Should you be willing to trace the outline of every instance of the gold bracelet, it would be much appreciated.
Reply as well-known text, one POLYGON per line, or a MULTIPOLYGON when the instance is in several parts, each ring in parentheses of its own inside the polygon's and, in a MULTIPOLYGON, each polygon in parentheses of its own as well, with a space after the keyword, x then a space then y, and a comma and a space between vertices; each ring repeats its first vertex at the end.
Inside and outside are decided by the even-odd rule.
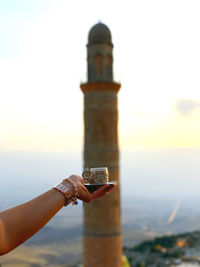
POLYGON ((71 199, 72 201, 72 205, 78 205, 78 203, 77 198, 79 197, 77 185, 75 182, 67 178, 62 181, 64 181, 69 183, 72 187, 74 192, 73 191, 73 195, 71 199))
POLYGON ((56 186, 52 188, 59 192, 63 194, 65 198, 65 202, 64 206, 65 206, 69 205, 72 201, 73 194, 71 190, 66 186, 63 184, 61 183, 56 186))

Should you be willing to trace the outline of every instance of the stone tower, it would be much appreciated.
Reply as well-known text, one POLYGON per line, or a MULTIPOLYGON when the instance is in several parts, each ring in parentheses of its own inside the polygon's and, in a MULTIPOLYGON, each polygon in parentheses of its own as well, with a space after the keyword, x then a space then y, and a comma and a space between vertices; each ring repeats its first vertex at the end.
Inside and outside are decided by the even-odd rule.
POLYGON ((108 167, 110 181, 116 181, 117 185, 109 194, 88 204, 84 203, 83 261, 84 267, 121 267, 122 249, 120 209, 119 162, 118 135, 118 119, 117 94, 120 88, 120 84, 113 82, 113 57, 112 53, 113 47, 110 30, 105 24, 99 23, 90 28, 87 49, 88 77, 88 82, 80 85, 84 95, 84 124, 85 128, 84 143, 84 167, 108 167))

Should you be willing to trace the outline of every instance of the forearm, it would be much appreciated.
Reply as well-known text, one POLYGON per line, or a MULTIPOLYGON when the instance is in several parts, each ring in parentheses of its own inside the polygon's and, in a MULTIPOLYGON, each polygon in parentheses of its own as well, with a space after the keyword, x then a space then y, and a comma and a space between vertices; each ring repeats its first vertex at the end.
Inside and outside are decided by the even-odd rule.
MULTIPOLYGON (((22 243, 33 235, 39 230, 61 209, 65 203, 66 198, 69 198, 67 191, 63 191, 57 188, 60 192, 56 190, 52 189, 30 201, 18 206, 0 213, 0 256, 7 253, 22 243)), ((74 175, 72 175, 67 179, 63 180, 62 184, 66 185, 69 190, 71 200, 77 196, 81 201, 89 202, 97 198, 103 196, 107 192, 111 190, 113 186, 109 185, 105 185, 100 188, 96 191, 91 194, 84 185, 84 181, 82 177, 74 175)))
POLYGON ((0 213, 0 231, 1 235, 0 240, 0 254, 4 254, 10 251, 22 243, 37 232, 39 230, 63 207, 65 201, 65 197, 61 193, 56 191, 57 190, 52 189, 30 201, 0 213))

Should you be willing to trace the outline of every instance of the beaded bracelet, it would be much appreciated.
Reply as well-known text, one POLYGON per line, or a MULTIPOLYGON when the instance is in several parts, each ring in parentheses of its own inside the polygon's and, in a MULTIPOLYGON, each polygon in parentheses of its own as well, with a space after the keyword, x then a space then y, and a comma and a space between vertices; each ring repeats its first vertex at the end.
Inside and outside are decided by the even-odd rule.
POLYGON ((71 201, 73 194, 71 188, 68 188, 70 187, 65 185, 61 183, 52 188, 59 192, 63 194, 65 198, 65 202, 64 206, 70 205, 69 204, 73 201, 71 201))
POLYGON ((72 205, 78 205, 78 203, 77 198, 79 197, 77 185, 75 182, 70 180, 70 179, 67 178, 63 180, 63 181, 67 182, 71 185, 74 192, 73 191, 73 195, 71 199, 72 203, 72 205))

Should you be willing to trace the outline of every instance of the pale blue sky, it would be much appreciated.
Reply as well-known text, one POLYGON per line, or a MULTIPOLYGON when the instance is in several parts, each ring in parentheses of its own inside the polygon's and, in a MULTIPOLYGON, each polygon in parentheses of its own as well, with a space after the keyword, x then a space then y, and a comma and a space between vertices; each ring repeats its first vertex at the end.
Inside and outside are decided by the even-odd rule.
POLYGON ((199 30, 200 20, 199 13, 200 5, 199 1, 160 1, 156 0, 150 1, 145 0, 139 1, 82 1, 78 0, 74 1, 55 0, 49 1, 22 1, 0 1, 0 71, 1 75, 0 86, 2 93, 0 101, 0 125, 1 129, 0 148, 7 150, 54 150, 67 149, 71 144, 82 147, 82 94, 79 88, 80 81, 86 81, 86 47, 88 30, 100 19, 110 27, 112 33, 114 46, 114 69, 115 79, 123 84, 119 96, 120 118, 120 144, 124 147, 193 147, 200 146, 198 122, 200 118, 200 82, 199 78, 200 66, 200 41, 199 30), (73 117, 66 114, 70 114, 73 109, 73 117))
POLYGON ((51 5, 51 1, 47 1, 43 0, 42 1, 36 0, 28 0, 30 1, 22 0, 17 1, 15 0, 1 0, 0 3, 0 60, 12 59, 17 58, 24 57, 27 51, 26 44, 26 39, 24 35, 30 26, 30 25, 35 23, 35 21, 39 20, 47 12, 51 5))
MULTIPOLYGON (((177 199, 184 197, 188 199, 196 197, 200 200, 200 178, 199 180, 200 168, 199 159, 200 153, 200 149, 193 149, 189 148, 185 149, 177 148, 179 149, 148 149, 122 150, 120 163, 121 189, 122 201, 129 200, 136 198, 149 198, 158 199, 162 198, 177 199)), ((29 152, 25 151, 17 152, 0 152, 0 186, 1 190, 0 199, 0 206, 11 206, 34 197, 44 192, 56 184, 64 177, 66 177, 73 173, 80 173, 82 168, 82 152, 67 150, 62 152, 29 152)))

